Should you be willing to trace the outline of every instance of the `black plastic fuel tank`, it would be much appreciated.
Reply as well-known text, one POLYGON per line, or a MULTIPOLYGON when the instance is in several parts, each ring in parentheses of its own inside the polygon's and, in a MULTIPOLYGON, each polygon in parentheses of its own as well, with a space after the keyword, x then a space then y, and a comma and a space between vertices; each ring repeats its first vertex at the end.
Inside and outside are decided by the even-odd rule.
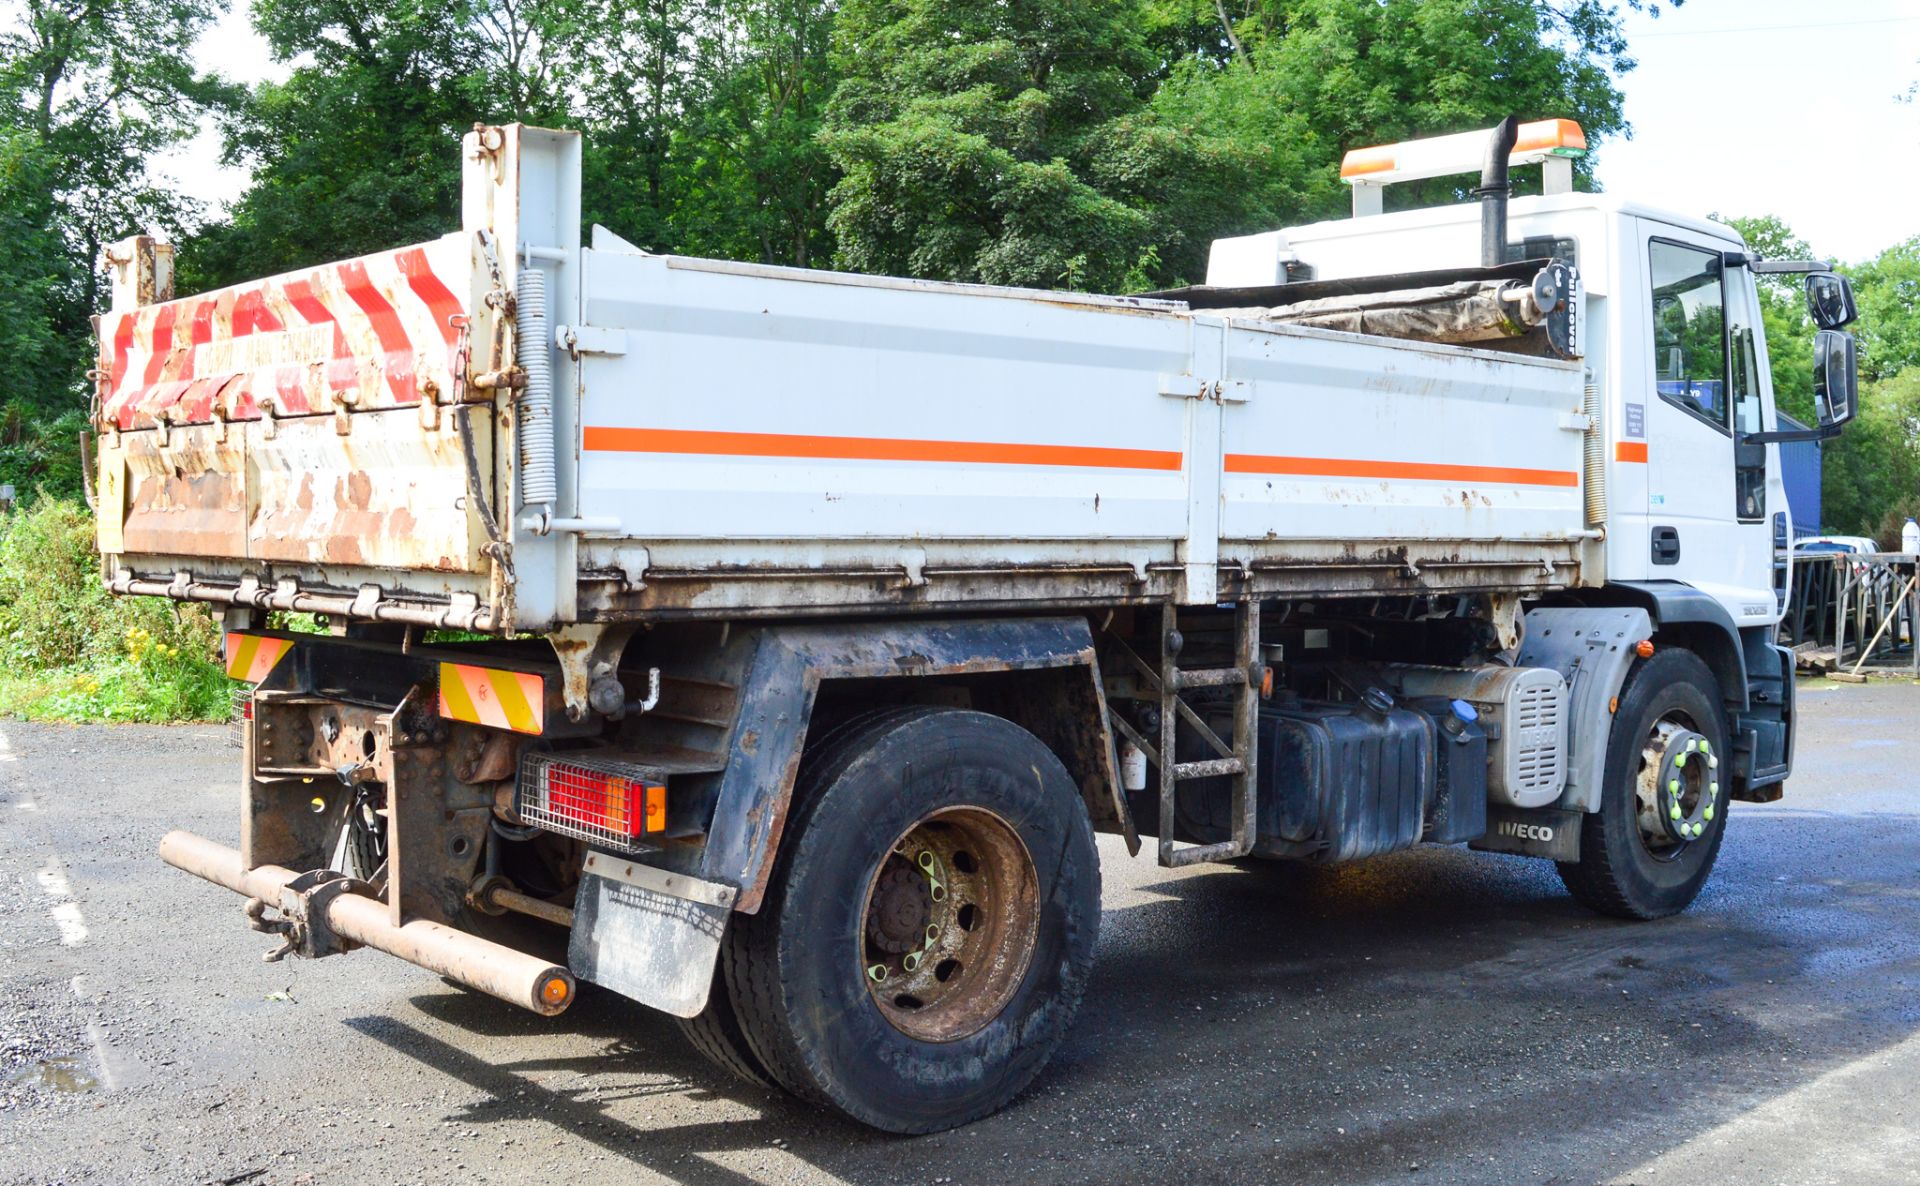
POLYGON ((1427 697, 1405 701, 1407 707, 1426 716, 1434 725, 1436 786, 1426 806, 1422 840, 1431 843, 1458 843, 1484 836, 1487 826, 1488 738, 1471 703, 1444 697, 1427 697))
MULTIPOLYGON (((1399 701, 1381 689, 1370 689, 1358 703, 1281 699, 1259 711, 1255 855, 1333 862, 1350 861, 1427 841, 1447 843, 1469 840, 1486 832, 1487 738, 1471 705, 1438 697, 1399 701)), ((1185 843, 1213 843, 1231 835, 1231 783, 1223 777, 1183 781, 1176 797, 1177 838, 1185 843)), ((1131 795, 1134 817, 1144 834, 1152 834, 1157 815, 1153 790, 1131 795)), ((1183 737, 1181 761, 1213 757, 1197 738, 1183 737)), ((1223 712, 1209 712, 1208 724, 1224 737, 1231 734, 1231 719, 1223 712)))
POLYGON ((1328 863, 1353 860, 1419 843, 1426 825, 1426 809, 1436 787, 1435 726, 1427 715, 1399 705, 1386 693, 1371 689, 1358 704, 1302 701, 1261 711, 1258 764, 1259 838, 1256 851, 1264 855, 1300 857, 1328 863))

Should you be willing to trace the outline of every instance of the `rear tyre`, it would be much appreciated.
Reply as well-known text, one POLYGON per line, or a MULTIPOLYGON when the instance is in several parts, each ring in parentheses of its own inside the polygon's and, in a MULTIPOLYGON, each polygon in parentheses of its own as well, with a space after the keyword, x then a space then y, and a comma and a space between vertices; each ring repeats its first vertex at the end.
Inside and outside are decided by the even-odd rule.
POLYGON ((758 913, 735 917, 725 952, 727 979, 743 1033, 762 1066, 783 1087, 871 1126, 896 1133, 928 1133, 979 1119, 1006 1104, 1038 1074, 1068 1029, 1090 972, 1099 919, 1099 876, 1091 824, 1077 789, 1056 757, 1032 735, 999 717, 968 711, 918 708, 888 712, 841 731, 815 754, 801 778, 767 894, 758 913))
POLYGON ((1557 865, 1562 881, 1578 901, 1601 914, 1640 920, 1669 916, 1688 907, 1708 878, 1724 835, 1731 782, 1728 730, 1717 681, 1700 657, 1675 647, 1634 663, 1619 697, 1607 750, 1600 811, 1584 820, 1580 862, 1557 865))
POLYGON ((717 965, 706 1008, 695 1017, 674 1019, 688 1041, 707 1061, 743 1082, 762 1088, 775 1086, 748 1044, 730 996, 723 970, 717 965))

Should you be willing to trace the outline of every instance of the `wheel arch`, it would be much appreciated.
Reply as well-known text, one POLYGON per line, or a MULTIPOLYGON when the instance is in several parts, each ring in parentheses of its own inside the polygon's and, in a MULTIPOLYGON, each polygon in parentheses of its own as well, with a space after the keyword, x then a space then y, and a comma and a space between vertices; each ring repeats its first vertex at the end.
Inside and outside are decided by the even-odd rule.
POLYGON ((1031 733, 1060 759, 1085 802, 1097 830, 1122 833, 1134 849, 1139 845, 1120 788, 1091 628, 1081 616, 759 627, 743 643, 753 649, 741 686, 741 700, 725 769, 720 775, 701 865, 703 878, 739 887, 734 910, 754 914, 764 897, 807 745, 854 703, 882 694, 888 703, 954 703, 948 696, 964 695, 967 706, 1008 720, 1031 733))
POLYGON ((1740 630, 1724 606, 1709 594, 1680 582, 1652 581, 1644 582, 1610 582, 1604 589, 1612 601, 1645 609, 1654 625, 1654 644, 1683 647, 1699 655, 1713 673, 1730 714, 1743 711, 1750 705, 1745 650, 1740 630))

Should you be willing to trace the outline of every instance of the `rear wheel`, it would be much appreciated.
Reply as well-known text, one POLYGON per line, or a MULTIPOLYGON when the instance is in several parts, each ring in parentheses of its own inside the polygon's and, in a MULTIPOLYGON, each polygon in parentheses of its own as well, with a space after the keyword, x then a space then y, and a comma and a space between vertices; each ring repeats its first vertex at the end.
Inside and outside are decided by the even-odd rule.
POLYGON ((1600 811, 1585 820, 1579 862, 1557 866, 1562 880, 1576 899, 1600 913, 1631 919, 1656 919, 1685 909, 1696 897, 1710 873, 1724 835, 1731 769, 1722 764, 1731 756, 1718 684, 1703 661, 1688 650, 1665 649, 1633 665, 1620 696, 1608 745, 1600 811))
POLYGON ((675 1018, 680 1030, 694 1049, 716 1067, 744 1082, 763 1088, 773 1087, 773 1083, 748 1044, 732 1002, 722 969, 717 966, 705 1009, 693 1018, 675 1018))
POLYGON ((958 710, 904 709, 866 720, 834 737, 804 771, 767 895, 758 914, 736 917, 724 957, 732 1000, 750 1049, 772 1077, 790 1090, 883 1130, 917 1134, 951 1127, 994 1112, 1033 1080, 1068 1029, 1088 976, 1099 918, 1099 879, 1090 821, 1071 779, 1056 757, 1032 735, 999 717, 958 710))

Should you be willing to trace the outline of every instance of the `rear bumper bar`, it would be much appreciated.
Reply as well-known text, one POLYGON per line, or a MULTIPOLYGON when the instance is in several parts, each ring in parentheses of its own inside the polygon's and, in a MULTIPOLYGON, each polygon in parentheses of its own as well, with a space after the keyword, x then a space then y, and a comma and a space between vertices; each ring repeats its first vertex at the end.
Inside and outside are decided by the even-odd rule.
MULTIPOLYGON (((337 893, 324 899, 325 926, 340 937, 393 955, 495 997, 549 1017, 564 1012, 575 996, 576 982, 567 969, 446 925, 419 919, 395 925, 387 903, 354 893, 337 893)), ((174 830, 160 841, 159 856, 169 865, 276 908, 283 908, 283 892, 301 874, 270 864, 248 870, 238 851, 182 830, 174 830)))

